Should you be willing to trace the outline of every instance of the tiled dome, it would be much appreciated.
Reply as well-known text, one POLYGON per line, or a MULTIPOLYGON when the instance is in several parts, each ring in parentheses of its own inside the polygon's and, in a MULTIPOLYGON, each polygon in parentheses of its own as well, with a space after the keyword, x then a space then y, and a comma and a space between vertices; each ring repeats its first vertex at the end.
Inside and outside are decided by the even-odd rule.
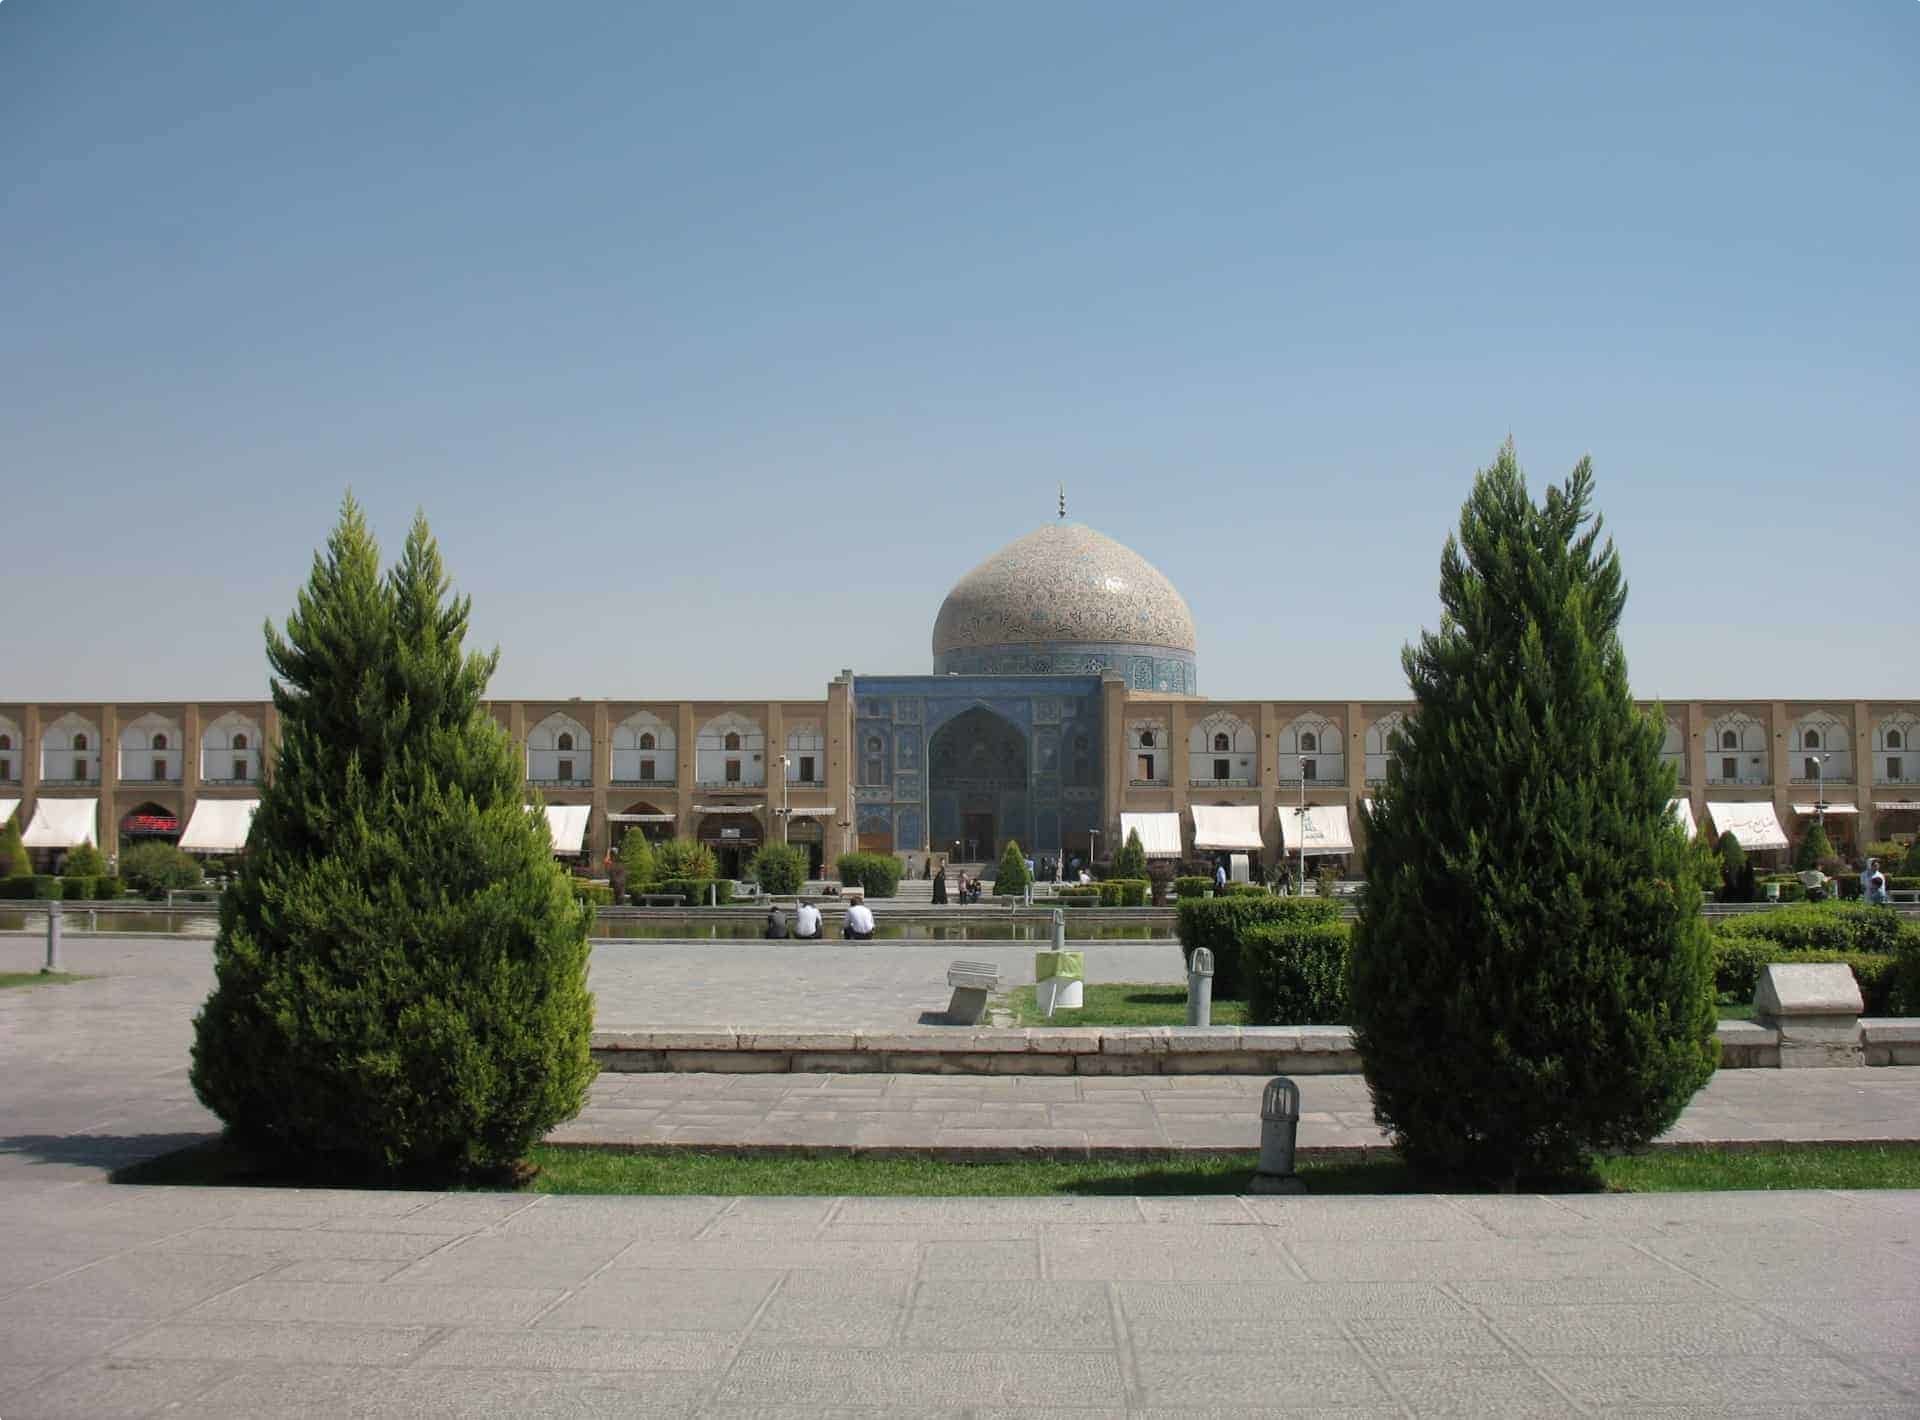
POLYGON ((943 602, 931 637, 937 670, 1000 668, 982 661, 981 653, 1008 653, 1027 670, 1086 670, 1092 662, 1126 673, 1129 662, 1154 653, 1191 667, 1196 638, 1193 616, 1181 595, 1161 573, 1131 549, 1083 525, 1063 522, 1045 525, 999 551, 961 578, 943 602), (1060 650, 1062 665, 1037 664, 1050 647, 1060 650), (1100 656, 1101 647, 1113 647, 1113 656, 1100 656))

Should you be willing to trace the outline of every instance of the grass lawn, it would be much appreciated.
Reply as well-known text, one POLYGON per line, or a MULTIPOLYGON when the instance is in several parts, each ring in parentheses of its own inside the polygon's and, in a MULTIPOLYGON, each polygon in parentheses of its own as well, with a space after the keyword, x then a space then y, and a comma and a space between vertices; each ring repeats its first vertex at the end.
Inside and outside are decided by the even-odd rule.
MULTIPOLYGON (((1187 993, 1184 986, 1159 983, 1088 983, 1083 987, 1084 1007, 1077 1011, 1059 1010, 1050 1023, 1036 1005, 1034 986, 1020 986, 1007 994, 1004 1004, 1015 1012, 1017 1026, 1185 1025, 1187 993)), ((1245 1002, 1214 999, 1210 1016, 1215 1025, 1243 1025, 1248 1022, 1245 1002)))
POLYGON ((1754 1009, 1751 1002, 1742 1003, 1721 1001, 1716 1006, 1718 1018, 1722 1020, 1754 1020, 1754 1009))
MULTIPOLYGON (((538 1168, 525 1190, 557 1194, 704 1195, 998 1196, 1235 1194, 1244 1191, 1257 1159, 1252 1153, 1209 1158, 1129 1161, 954 1163, 924 1158, 892 1159, 830 1154, 741 1157, 693 1151, 651 1154, 612 1150, 539 1146, 529 1161, 538 1168)), ((1920 1145, 1864 1146, 1801 1145, 1766 1151, 1665 1150, 1603 1161, 1592 1178, 1523 1181, 1522 1192, 1661 1192, 1836 1188, 1920 1188, 1920 1145)), ((115 1182, 190 1185, 284 1185, 300 1181, 261 1171, 246 1157, 217 1140, 123 1169, 114 1174, 115 1182)), ((1397 1160, 1302 1162, 1300 1173, 1313 1195, 1422 1192, 1397 1160)))
POLYGON ((51 984, 63 984, 88 979, 85 975, 66 973, 23 972, 0 972, 0 989, 51 984))

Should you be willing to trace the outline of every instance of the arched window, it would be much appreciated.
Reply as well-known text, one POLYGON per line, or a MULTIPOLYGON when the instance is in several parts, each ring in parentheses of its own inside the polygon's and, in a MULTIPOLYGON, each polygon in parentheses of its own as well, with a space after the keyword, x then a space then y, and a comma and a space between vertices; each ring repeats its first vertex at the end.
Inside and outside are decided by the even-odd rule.
POLYGON ((724 748, 728 751, 739 751, 742 746, 741 736, 736 732, 727 732, 724 741, 724 748))
POLYGON ((77 733, 73 738, 73 750, 84 752, 88 749, 88 736, 84 733, 77 733))
POLYGON ((1217 753, 1225 753, 1231 751, 1231 737, 1225 733, 1217 733, 1213 738, 1213 750, 1217 753))
POLYGON ((248 739, 246 733, 237 733, 232 738, 232 748, 235 750, 245 750, 248 746, 248 739))
POLYGON ((574 749, 574 738, 570 732, 562 732, 558 737, 556 743, 556 750, 570 752, 574 749))
POLYGON ((1810 729, 1803 733, 1803 743, 1805 748, 1815 750, 1820 749, 1820 735, 1818 731, 1810 729))
POLYGON ((1309 731, 1301 734, 1299 738, 1299 745, 1301 752, 1312 753, 1317 751, 1317 738, 1313 732, 1309 731))
POLYGON ((154 734, 152 738, 152 748, 155 750, 165 750, 167 747, 167 737, 164 732, 154 734))
POLYGON ((0 733, 0 751, 10 750, 12 746, 11 736, 4 733, 0 733))
POLYGON ((656 746, 656 738, 651 732, 642 734, 639 738, 638 747, 643 750, 654 750, 656 746))
POLYGON ((1734 730, 1727 730, 1722 733, 1721 740, 1721 749, 1726 750, 1737 750, 1739 746, 1739 736, 1734 730))
POLYGON ((883 750, 883 741, 877 736, 870 736, 866 743, 866 749, 869 754, 880 754, 883 750))
POLYGON ((1155 743, 1155 734, 1151 729, 1140 732, 1139 741, 1141 748, 1153 748, 1155 743))
POLYGON ((1888 749, 1897 750, 1903 748, 1901 731, 1897 730, 1889 730, 1886 735, 1886 744, 1888 749))

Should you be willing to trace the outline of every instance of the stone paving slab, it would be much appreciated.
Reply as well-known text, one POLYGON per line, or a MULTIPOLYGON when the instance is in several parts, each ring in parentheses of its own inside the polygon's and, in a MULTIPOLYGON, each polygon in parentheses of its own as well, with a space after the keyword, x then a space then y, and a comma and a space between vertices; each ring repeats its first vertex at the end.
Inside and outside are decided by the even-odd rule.
POLYGON ((67 1416, 627 1416, 1120 1416, 1720 1414, 1902 1416, 1920 1413, 1920 1316, 1909 1256, 1920 1243, 1920 1193, 1811 1192, 1545 1197, 572 1198, 268 1189, 199 1190, 10 1181, 0 1227, 0 1413, 12 1420, 67 1416), (254 1232, 342 1238, 348 1252, 375 1257, 398 1235, 431 1249, 387 1278, 319 1279, 300 1249, 232 1254, 236 1235, 254 1232), (56 1276, 21 1268, 14 1242, 30 1234, 88 1245, 56 1276), (110 1307, 103 1315, 68 1310, 76 1298, 110 1307))
MULTIPOLYGON (((638 1148, 684 1145, 771 1152, 784 1149, 845 1148, 870 1152, 941 1152, 969 1158, 1148 1154, 1258 1149, 1263 1078, 1242 1076, 1072 1077, 782 1074, 771 1075, 601 1074, 581 1115, 549 1136, 556 1143, 638 1148)), ((1920 1141, 1920 1067, 1884 1067, 1870 1070, 1719 1071, 1660 1142, 1674 1146, 1749 1145, 1784 1141, 1920 1141)), ((1297 1143, 1304 1153, 1364 1154, 1385 1149, 1362 1076, 1312 1075, 1298 1078, 1303 1102, 1297 1143)))

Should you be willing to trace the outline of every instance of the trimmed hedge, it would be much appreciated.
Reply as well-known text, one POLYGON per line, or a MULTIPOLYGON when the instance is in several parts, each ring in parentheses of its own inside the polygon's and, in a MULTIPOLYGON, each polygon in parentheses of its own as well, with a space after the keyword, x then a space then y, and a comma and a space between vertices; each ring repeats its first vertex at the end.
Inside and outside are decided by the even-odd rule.
POLYGON ((1256 924, 1246 929, 1241 938, 1241 964, 1246 983, 1249 1025, 1328 1025, 1345 1023, 1348 1018, 1347 966, 1352 930, 1347 922, 1299 920, 1256 924))
POLYGON ((1894 954, 1903 938, 1920 942, 1920 924, 1907 923, 1891 908, 1844 902, 1804 905, 1724 919, 1714 925, 1715 934, 1763 938, 1784 950, 1815 950, 1833 953, 1860 952, 1894 954))
POLYGON ((1150 887, 1147 879, 1116 878, 1105 880, 1098 884, 1096 889, 1100 905, 1104 907, 1136 907, 1145 905, 1150 887))
POLYGON ((1214 886, 1212 878, 1200 876, 1177 876, 1172 883, 1177 899, 1203 899, 1214 886))
POLYGON ((792 895, 798 893, 804 884, 808 862, 806 852, 797 846, 779 842, 767 842, 757 851, 749 866, 748 875, 759 884, 763 892, 774 895, 792 895))
POLYGON ((1195 948, 1206 947, 1213 953, 1215 964, 1214 993, 1222 999, 1245 999, 1246 986, 1241 957, 1241 945, 1245 932, 1255 925, 1269 923, 1322 923, 1338 921, 1340 907, 1333 901, 1320 899, 1284 898, 1265 895, 1181 901, 1177 910, 1178 932, 1184 957, 1189 961, 1195 948))
POLYGON ((37 900, 47 901, 64 899, 63 880, 52 875, 36 874, 33 879, 34 890, 33 897, 37 900))
POLYGON ((1776 963, 1843 963, 1851 968, 1862 995, 1865 1015, 1892 1015, 1900 964, 1894 954, 1781 949, 1764 939, 1731 935, 1714 939, 1715 986, 1718 996, 1742 1003, 1750 1002, 1765 966, 1776 963))
POLYGON ((1097 906, 1103 904, 1104 896, 1100 885, 1064 887, 1057 889, 1054 895, 1055 900, 1067 906, 1097 906))
POLYGON ((1223 895, 1227 897, 1265 897, 1273 895, 1267 886, 1257 883, 1242 883, 1230 882, 1222 889, 1216 889, 1216 895, 1223 895))
POLYGON ((571 886, 576 901, 596 907, 613 905, 614 900, 613 892, 610 885, 579 879, 572 879, 571 886))
POLYGON ((837 860, 836 867, 843 885, 861 887, 868 898, 888 898, 895 897, 903 866, 901 861, 890 854, 858 852, 841 855, 837 860))
POLYGON ((32 900, 35 896, 36 879, 33 874, 16 874, 0 880, 0 900, 32 900))

